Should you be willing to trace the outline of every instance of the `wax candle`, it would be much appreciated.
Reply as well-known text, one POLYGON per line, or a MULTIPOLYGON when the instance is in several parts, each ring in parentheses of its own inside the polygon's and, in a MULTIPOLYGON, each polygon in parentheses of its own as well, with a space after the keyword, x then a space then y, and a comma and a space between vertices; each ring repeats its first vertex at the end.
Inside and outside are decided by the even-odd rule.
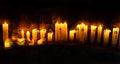
POLYGON ((24 30, 22 28, 21 33, 21 37, 24 38, 24 30))
POLYGON ((68 34, 67 23, 65 22, 61 24, 61 32, 62 30, 61 38, 63 41, 67 41, 68 39, 68 34))
POLYGON ((112 43, 113 47, 115 45, 117 45, 118 38, 119 32, 119 28, 113 28, 112 35, 112 43))
POLYGON ((86 41, 84 40, 87 40, 88 26, 83 23, 77 25, 76 35, 76 39, 83 43, 86 41))
POLYGON ((40 32, 40 36, 41 40, 43 38, 45 38, 46 33, 46 29, 41 29, 40 32))
POLYGON ((96 29, 97 27, 93 25, 91 25, 91 29, 90 36, 90 41, 92 44, 95 40, 96 29))
POLYGON ((88 27, 89 26, 85 25, 84 30, 84 40, 86 41, 87 40, 88 32, 88 27))
POLYGON ((70 30, 69 33, 69 38, 71 41, 75 39, 74 38, 75 30, 70 30))
POLYGON ((55 26, 55 41, 67 41, 68 37, 68 33, 67 24, 66 22, 62 23, 56 23, 55 26))
POLYGON ((76 34, 76 40, 80 40, 80 36, 79 32, 80 28, 79 29, 80 25, 79 23, 76 27, 77 27, 76 34))
POLYGON ((26 38, 29 42, 30 40, 30 32, 28 30, 26 33, 26 38))
POLYGON ((34 40, 33 42, 34 44, 37 40, 37 29, 33 29, 32 32, 32 40, 34 40))
POLYGON ((102 31, 102 27, 103 26, 99 25, 97 31, 98 29, 97 34, 97 42, 100 43, 101 41, 102 31))
POLYGON ((55 41, 59 41, 60 39, 60 34, 61 36, 60 32, 61 28, 59 23, 57 22, 55 25, 55 41))
POLYGON ((47 37, 49 42, 51 42, 53 39, 53 32, 50 32, 46 35, 49 37, 47 37))
POLYGON ((6 39, 8 39, 8 24, 6 22, 2 25, 3 29, 3 41, 5 42, 6 39))
POLYGON ((109 40, 109 38, 111 30, 107 29, 105 29, 103 35, 103 40, 104 44, 108 44, 109 40))

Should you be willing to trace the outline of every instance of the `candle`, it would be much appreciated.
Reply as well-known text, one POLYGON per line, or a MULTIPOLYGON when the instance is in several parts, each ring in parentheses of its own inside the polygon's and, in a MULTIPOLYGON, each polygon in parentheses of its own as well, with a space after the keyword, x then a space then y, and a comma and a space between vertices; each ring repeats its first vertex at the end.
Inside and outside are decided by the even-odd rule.
POLYGON ((69 38, 71 41, 75 39, 74 38, 75 30, 70 30, 69 33, 69 38))
POLYGON ((30 40, 30 32, 28 30, 26 33, 26 37, 29 42, 30 40))
POLYGON ((107 29, 105 30, 104 31, 103 36, 103 40, 104 44, 108 44, 109 40, 109 37, 111 30, 107 29))
POLYGON ((118 38, 119 32, 119 28, 113 28, 112 37, 112 43, 113 47, 115 45, 117 45, 118 38))
POLYGON ((91 25, 91 30, 90 34, 91 32, 90 37, 90 41, 92 44, 95 40, 96 29, 97 27, 93 25, 91 25))
POLYGON ((62 27, 61 31, 62 31, 61 37, 63 41, 67 41, 68 39, 68 34, 67 23, 65 22, 61 24, 61 29, 62 27))
POLYGON ((31 42, 34 43, 37 41, 37 29, 33 29, 32 32, 32 40, 35 40, 33 41, 31 42))
POLYGON ((97 42, 100 43, 102 34, 102 26, 100 24, 98 27, 97 38, 97 42))
POLYGON ((45 38, 46 30, 47 29, 43 29, 41 30, 40 31, 40 38, 43 39, 45 38))
POLYGON ((87 40, 88 26, 83 23, 79 24, 77 26, 76 36, 76 39, 83 43, 86 41, 84 40, 87 40))
POLYGON ((57 23, 55 25, 55 41, 59 41, 60 39, 60 34, 61 36, 60 32, 60 28, 61 30, 60 25, 61 24, 57 23))
POLYGON ((62 23, 56 23, 55 26, 55 41, 67 41, 68 37, 68 33, 67 24, 66 22, 62 23))
POLYGON ((21 37, 24 38, 24 30, 22 28, 21 33, 21 37))
POLYGON ((76 40, 79 40, 80 38, 80 34, 79 33, 80 27, 79 29, 80 25, 80 24, 77 25, 76 36, 76 40))
POLYGON ((47 36, 48 40, 49 41, 51 42, 53 39, 53 32, 50 32, 47 34, 48 38, 47 36))
POLYGON ((87 40, 88 32, 88 26, 86 24, 84 27, 84 40, 86 41, 87 40))
POLYGON ((5 43, 6 38, 7 40, 9 36, 8 35, 8 24, 6 22, 2 25, 3 29, 3 40, 5 43))

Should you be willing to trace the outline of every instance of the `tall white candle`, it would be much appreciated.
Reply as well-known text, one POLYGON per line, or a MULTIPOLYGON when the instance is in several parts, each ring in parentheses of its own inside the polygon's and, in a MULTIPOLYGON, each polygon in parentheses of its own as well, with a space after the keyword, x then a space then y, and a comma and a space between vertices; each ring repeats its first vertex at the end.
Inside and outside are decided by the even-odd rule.
POLYGON ((103 36, 103 40, 104 44, 108 44, 109 40, 109 37, 111 30, 107 29, 105 30, 104 31, 103 36))
POLYGON ((119 32, 119 28, 113 28, 112 35, 112 45, 117 45, 118 38, 119 32))
POLYGON ((69 33, 69 38, 71 41, 74 40, 75 30, 70 30, 69 33))
POLYGON ((67 41, 68 39, 68 34, 67 23, 65 22, 62 24, 61 25, 62 30, 61 28, 62 32, 62 37, 61 37, 63 41, 67 41))
POLYGON ((3 29, 3 40, 5 43, 6 38, 7 40, 9 36, 8 35, 8 24, 6 22, 2 25, 3 29))
POLYGON ((92 44, 95 40, 96 29, 97 27, 93 25, 91 25, 91 29, 90 36, 90 41, 92 44))
POLYGON ((55 26, 55 41, 59 41, 60 39, 60 34, 61 36, 60 31, 61 28, 59 23, 56 23, 55 26))
POLYGON ((26 37, 29 42, 30 40, 30 32, 28 30, 26 33, 26 37))
POLYGON ((100 43, 102 34, 102 26, 100 24, 98 27, 97 38, 97 42, 100 43))
POLYGON ((22 28, 21 33, 21 37, 24 38, 24 30, 22 28))

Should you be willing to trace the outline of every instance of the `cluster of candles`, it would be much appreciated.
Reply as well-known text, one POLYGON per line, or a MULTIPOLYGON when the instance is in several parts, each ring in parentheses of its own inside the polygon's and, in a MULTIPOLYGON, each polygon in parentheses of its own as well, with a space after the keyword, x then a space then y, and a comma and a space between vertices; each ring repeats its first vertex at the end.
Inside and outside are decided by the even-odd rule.
MULTIPOLYGON (((90 41, 91 43, 95 41, 96 37, 96 33, 97 35, 97 39, 96 41, 100 43, 103 36, 103 43, 108 44, 110 36, 110 33, 112 33, 112 45, 117 45, 119 37, 119 28, 117 27, 113 28, 112 30, 108 29, 104 29, 104 31, 102 25, 97 26, 93 25, 90 25, 90 27, 88 27, 89 26, 83 23, 79 24, 78 23, 75 29, 71 30, 70 29, 68 33, 68 26, 66 22, 62 23, 61 21, 60 23, 56 22, 55 25, 55 32, 51 31, 53 32, 48 32, 48 34, 46 29, 36 30, 38 29, 32 29, 32 33, 31 35, 30 31, 26 31, 26 33, 22 28, 21 31, 21 38, 17 38, 16 41, 17 39, 17 44, 20 45, 25 45, 27 39, 28 42, 29 40, 29 45, 34 45, 36 43, 39 45, 46 41, 47 40, 49 42, 53 42, 54 40, 59 42, 60 41, 66 41, 71 40, 69 41, 74 41, 76 37, 76 40, 82 42, 80 43, 84 43, 87 40, 88 36, 88 28, 90 29, 90 41), (40 34, 40 39, 37 38, 38 32, 39 30, 40 34), (45 37, 46 35, 47 37, 47 38, 45 37)), ((5 48, 12 47, 10 46, 14 44, 12 42, 15 40, 13 39, 11 40, 8 36, 9 33, 8 32, 9 28, 8 30, 9 26, 8 28, 9 25, 6 23, 5 23, 2 25, 3 29, 3 36, 4 46, 5 48)))

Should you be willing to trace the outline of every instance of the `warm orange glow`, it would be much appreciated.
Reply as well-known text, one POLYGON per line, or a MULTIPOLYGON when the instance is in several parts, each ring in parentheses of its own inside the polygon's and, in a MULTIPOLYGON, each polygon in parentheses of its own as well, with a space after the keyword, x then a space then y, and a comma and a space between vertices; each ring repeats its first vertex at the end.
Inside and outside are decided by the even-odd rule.
POLYGON ((40 38, 45 38, 46 33, 46 29, 41 29, 40 32, 40 38))
POLYGON ((21 33, 21 37, 24 38, 24 30, 22 28, 21 33))
POLYGON ((45 40, 41 39, 39 40, 38 40, 37 44, 38 42, 38 46, 39 45, 43 44, 43 41, 45 40))
POLYGON ((4 47, 7 48, 11 47, 13 43, 10 39, 6 39, 4 43, 4 47))
POLYGON ((8 24, 5 22, 6 23, 2 24, 3 32, 3 41, 4 41, 9 38, 8 33, 8 24))
POLYGON ((103 38, 104 44, 107 44, 109 42, 109 38, 111 30, 107 29, 104 30, 103 38))
POLYGON ((55 41, 61 41, 59 40, 63 41, 67 41, 68 37, 68 32, 67 29, 68 31, 67 27, 67 23, 66 22, 62 23, 58 23, 58 21, 55 25, 55 41))
POLYGON ((32 32, 32 40, 37 41, 37 29, 33 29, 32 32))
POLYGON ((28 30, 26 33, 26 37, 29 42, 30 40, 30 32, 28 30))
POLYGON ((100 24, 98 27, 97 38, 97 42, 100 43, 102 34, 102 26, 100 24))
POLYGON ((82 42, 83 43, 87 38, 88 28, 87 24, 86 26, 82 21, 82 23, 77 25, 76 35, 76 39, 82 42))
POLYGON ((97 26, 91 25, 90 39, 90 40, 92 44, 95 40, 95 35, 97 26))
POLYGON ((20 45, 24 45, 25 43, 25 39, 23 38, 19 38, 16 40, 18 40, 17 44, 20 45))
POLYGON ((112 45, 117 45, 118 38, 119 34, 119 28, 113 28, 112 37, 112 45))
POLYGON ((53 32, 49 32, 47 36, 48 36, 48 41, 52 41, 53 39, 53 32))
POLYGON ((75 30, 70 30, 69 35, 70 40, 74 40, 74 38, 75 30))

